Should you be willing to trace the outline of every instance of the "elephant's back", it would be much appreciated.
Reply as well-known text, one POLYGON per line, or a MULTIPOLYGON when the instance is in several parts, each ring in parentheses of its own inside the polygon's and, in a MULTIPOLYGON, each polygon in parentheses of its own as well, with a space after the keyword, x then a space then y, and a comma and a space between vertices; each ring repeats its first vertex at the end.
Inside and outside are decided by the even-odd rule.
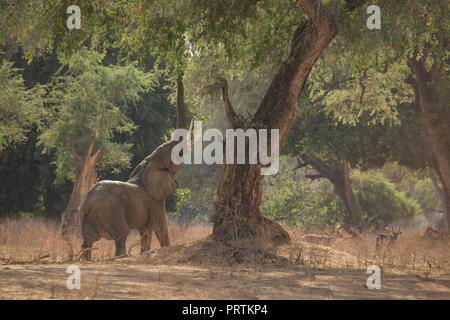
POLYGON ((133 186, 129 183, 120 181, 108 180, 103 180, 98 182, 91 188, 89 192, 94 191, 92 192, 111 191, 117 188, 132 188, 133 186))
POLYGON ((87 208, 97 207, 114 206, 120 205, 120 201, 121 202, 125 201, 124 197, 129 197, 130 194, 139 194, 143 191, 137 186, 129 183, 119 181, 103 180, 93 186, 89 191, 82 205, 87 208))

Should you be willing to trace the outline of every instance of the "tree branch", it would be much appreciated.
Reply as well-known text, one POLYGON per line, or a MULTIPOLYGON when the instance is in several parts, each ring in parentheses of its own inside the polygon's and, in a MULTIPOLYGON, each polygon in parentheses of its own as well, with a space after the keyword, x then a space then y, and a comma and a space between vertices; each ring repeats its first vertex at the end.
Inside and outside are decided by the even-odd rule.
POLYGON ((331 176, 330 167, 314 159, 310 156, 308 154, 302 153, 300 156, 302 160, 306 163, 310 165, 316 170, 317 170, 322 177, 327 177, 327 178, 331 176))
POLYGON ((297 158, 298 162, 298 164, 295 168, 291 169, 294 171, 301 168, 307 167, 309 165, 305 162, 302 162, 300 158, 297 158))
POLYGON ((364 5, 369 1, 367 0, 346 0, 346 8, 351 11, 353 11, 358 8, 364 5))
POLYGON ((91 161, 95 162, 93 163, 97 162, 98 159, 102 150, 101 146, 90 159, 91 159, 91 161))
POLYGON ((367 79, 367 73, 368 69, 366 68, 364 71, 362 76, 360 76, 359 80, 359 84, 361 87, 362 88, 360 97, 359 102, 361 105, 363 100, 363 99, 366 89, 366 87, 363 82, 367 79))
MULTIPOLYGON (((280 151, 283 147, 291 125, 294 118, 294 114, 298 107, 298 102, 306 81, 315 62, 337 33, 336 13, 331 12, 320 0, 298 0, 301 6, 308 17, 301 22, 297 28, 293 36, 291 49, 287 58, 281 66, 273 78, 267 91, 266 92, 262 101, 252 120, 265 125, 269 128, 275 128, 279 129, 280 144, 280 151)), ((362 0, 349 3, 349 9, 353 10, 365 4, 368 0, 362 0)))
POLYGON ((336 81, 332 84, 330 88, 325 91, 321 96, 313 101, 312 105, 315 105, 322 102, 323 99, 333 90, 340 84, 353 80, 355 80, 354 76, 349 78, 343 80, 337 81, 336 81))
POLYGON ((311 179, 311 181, 313 181, 317 179, 324 178, 324 176, 320 174, 313 174, 309 175, 305 175, 306 178, 311 179))
POLYGON ((222 78, 221 77, 222 83, 222 94, 223 100, 225 103, 226 116, 228 121, 230 125, 234 128, 234 125, 236 114, 233 109, 228 96, 228 84, 226 80, 222 78))
POLYGON ((184 97, 184 88, 183 83, 181 78, 178 78, 177 81, 177 128, 182 128, 186 129, 187 127, 186 114, 185 110, 184 97))
POLYGON ((95 142, 95 136, 93 135, 92 134, 91 139, 88 149, 87 154, 88 157, 91 157, 91 153, 92 154, 95 142))
POLYGON ((86 158, 84 158, 88 161, 92 161, 96 162, 102 150, 102 148, 97 149, 93 155, 93 148, 94 150, 95 140, 96 140, 94 134, 93 136, 92 134, 90 143, 88 149, 88 150, 86 154, 86 158))

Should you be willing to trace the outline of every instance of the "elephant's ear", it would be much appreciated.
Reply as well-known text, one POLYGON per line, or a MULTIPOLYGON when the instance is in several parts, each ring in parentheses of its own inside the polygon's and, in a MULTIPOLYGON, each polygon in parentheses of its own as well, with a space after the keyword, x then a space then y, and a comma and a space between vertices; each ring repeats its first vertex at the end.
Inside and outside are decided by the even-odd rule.
POLYGON ((150 196, 156 200, 165 200, 168 196, 176 191, 176 183, 173 176, 166 170, 162 170, 150 162, 145 169, 142 178, 142 182, 147 192, 150 196))
POLYGON ((133 178, 138 174, 146 167, 147 163, 146 159, 145 161, 144 159, 139 165, 135 167, 135 168, 130 175, 128 180, 131 180, 133 178))
POLYGON ((140 162, 138 166, 136 166, 130 175, 128 180, 130 181, 132 179, 143 174, 143 172, 147 166, 151 158, 151 155, 148 155, 144 160, 140 162))

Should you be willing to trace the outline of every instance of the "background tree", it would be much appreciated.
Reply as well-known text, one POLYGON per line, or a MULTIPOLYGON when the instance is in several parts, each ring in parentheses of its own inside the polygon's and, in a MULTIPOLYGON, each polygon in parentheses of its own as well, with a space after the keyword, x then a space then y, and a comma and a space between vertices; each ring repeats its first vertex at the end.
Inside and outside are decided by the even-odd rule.
MULTIPOLYGON (((353 34, 349 32, 342 32, 351 39, 348 43, 353 53, 353 64, 355 68, 361 70, 368 67, 386 71, 392 65, 400 65, 408 69, 409 73, 404 82, 410 86, 414 93, 414 99, 427 135, 427 140, 433 153, 435 170, 442 184, 447 211, 449 211, 450 195, 448 186, 450 182, 450 151, 448 124, 450 117, 450 108, 447 102, 449 98, 448 58, 449 46, 449 27, 447 18, 450 12, 450 4, 446 1, 425 1, 417 2, 381 0, 377 2, 383 14, 383 26, 379 32, 372 32, 364 28, 352 30, 353 34)), ((350 31, 351 26, 342 26, 350 31)), ((447 214, 447 226, 450 219, 447 214)))
MULTIPOLYGON (((283 156, 279 173, 264 180, 264 187, 267 191, 264 196, 261 208, 264 215, 276 221, 283 221, 288 224, 301 226, 304 230, 321 229, 326 225, 334 228, 339 224, 350 224, 350 218, 343 201, 336 193, 332 184, 326 179, 316 179, 312 181, 306 177, 311 173, 312 169, 308 168, 295 169, 298 165, 295 157, 283 156)), ((401 221, 405 226, 407 222, 413 223, 419 221, 424 209, 435 211, 436 191, 431 197, 427 193, 425 206, 423 206, 423 191, 430 192, 431 185, 424 179, 419 179, 408 170, 397 165, 392 167, 412 175, 395 182, 404 185, 400 187, 390 180, 388 174, 383 171, 371 169, 366 171, 354 170, 350 176, 352 183, 352 189, 362 209, 362 223, 366 229, 379 229, 394 222, 401 221), (415 188, 422 184, 426 184, 428 188, 424 190, 415 188)))
POLYGON ((293 132, 289 135, 288 152, 298 156, 300 161, 298 167, 311 166, 316 170, 317 174, 307 176, 311 179, 327 178, 333 185, 336 193, 342 200, 349 216, 349 223, 361 232, 363 212, 360 203, 351 186, 350 173, 351 168, 362 165, 366 168, 374 168, 382 166, 390 156, 386 154, 387 145, 383 145, 382 140, 393 126, 399 125, 397 105, 412 98, 404 83, 402 87, 402 69, 392 67, 385 73, 372 69, 364 69, 358 73, 352 70, 352 61, 349 53, 342 50, 343 42, 336 40, 325 51, 314 67, 299 105, 299 110, 293 132))
POLYGON ((74 179, 75 182, 63 222, 63 233, 70 231, 79 224, 78 208, 90 187, 94 184, 96 178, 95 169, 98 162, 101 167, 112 167, 119 168, 128 166, 130 160, 129 145, 113 142, 112 139, 116 133, 122 133, 131 132, 134 128, 132 121, 126 116, 124 110, 138 100, 140 94, 157 84, 155 75, 142 72, 132 66, 121 67, 101 66, 101 57, 98 53, 90 52, 86 49, 81 49, 78 53, 71 56, 64 64, 67 69, 65 73, 55 79, 49 95, 49 102, 54 108, 54 119, 46 130, 40 135, 40 142, 44 147, 43 153, 50 149, 55 149, 56 153, 57 177, 61 179, 66 178, 74 179))
POLYGON ((5 60, 0 64, 0 152, 8 145, 25 142, 27 137, 27 132, 32 129, 33 125, 39 128, 42 120, 44 111, 43 106, 43 97, 45 92, 43 86, 36 86, 28 90, 25 86, 22 76, 19 69, 13 67, 13 63, 5 60))
MULTIPOLYGON (((55 167, 52 163, 53 159, 51 154, 41 155, 41 148, 36 145, 40 132, 40 126, 33 125, 26 133, 26 142, 19 144, 9 144, 0 153, 0 171, 2 183, 0 185, 0 200, 1 216, 16 216, 22 213, 31 213, 35 215, 42 215, 50 219, 58 219, 64 210, 70 195, 71 187, 68 182, 57 186, 53 183, 55 179, 55 167)), ((55 54, 46 55, 35 59, 29 64, 23 58, 23 53, 17 43, 9 43, 1 48, 5 53, 5 58, 14 63, 14 67, 20 69, 26 90, 30 90, 36 86, 47 86, 52 76, 61 66, 55 54)), ((46 112, 45 105, 42 112, 46 112)))
MULTIPOLYGON (((19 144, 8 144, 0 153, 0 174, 2 183, 0 185, 0 216, 19 216, 23 213, 42 216, 47 219, 59 221, 67 206, 73 187, 73 182, 68 179, 56 179, 55 150, 49 150, 42 155, 42 144, 37 146, 40 128, 34 125, 30 129, 25 131, 27 141, 19 144)), ((126 116, 134 122, 137 128, 130 133, 116 133, 111 140, 116 143, 131 143, 134 147, 129 151, 131 158, 130 168, 134 168, 146 156, 170 136, 171 128, 175 127, 176 117, 176 109, 169 99, 170 91, 169 84, 163 74, 158 73, 159 84, 153 91, 139 95, 143 98, 136 101, 134 107, 125 109, 126 116)), ((2 48, 8 60, 14 63, 14 67, 22 70, 23 80, 27 91, 38 85, 49 85, 53 77, 61 66, 55 53, 43 55, 34 59, 30 63, 24 60, 22 51, 17 43, 11 43, 2 48)), ((97 175, 99 179, 126 180, 131 172, 129 168, 103 167, 97 166, 97 175)), ((117 64, 117 50, 108 50, 102 64, 113 65, 117 64)), ((171 196, 166 203, 168 211, 175 211, 177 200, 176 196, 171 196)), ((152 72, 154 64, 154 59, 147 57, 145 71, 152 72)))
POLYGON ((23 70, 13 66, 13 62, 1 58, 0 71, 0 167, 7 167, 9 170, 1 170, 0 175, 0 209, 0 216, 4 214, 16 215, 26 211, 30 212, 39 211, 40 207, 31 201, 39 197, 40 191, 38 187, 30 188, 28 182, 34 178, 38 181, 39 175, 38 164, 35 160, 33 151, 41 125, 46 113, 43 107, 45 88, 40 85, 35 85, 28 88, 25 84, 22 74, 23 70), (16 179, 23 171, 29 175, 27 180, 16 179), (10 180, 15 182, 7 184, 10 180))

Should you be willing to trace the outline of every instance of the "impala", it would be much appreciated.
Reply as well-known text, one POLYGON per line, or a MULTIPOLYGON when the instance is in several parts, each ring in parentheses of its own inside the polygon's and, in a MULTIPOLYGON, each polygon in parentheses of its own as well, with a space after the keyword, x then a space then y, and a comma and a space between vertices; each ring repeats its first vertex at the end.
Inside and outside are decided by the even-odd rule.
POLYGON ((397 241, 398 236, 401 234, 400 227, 399 227, 396 231, 392 225, 392 229, 390 230, 391 234, 379 234, 376 239, 376 249, 377 251, 383 246, 386 244, 389 249, 393 244, 396 239, 397 241))

